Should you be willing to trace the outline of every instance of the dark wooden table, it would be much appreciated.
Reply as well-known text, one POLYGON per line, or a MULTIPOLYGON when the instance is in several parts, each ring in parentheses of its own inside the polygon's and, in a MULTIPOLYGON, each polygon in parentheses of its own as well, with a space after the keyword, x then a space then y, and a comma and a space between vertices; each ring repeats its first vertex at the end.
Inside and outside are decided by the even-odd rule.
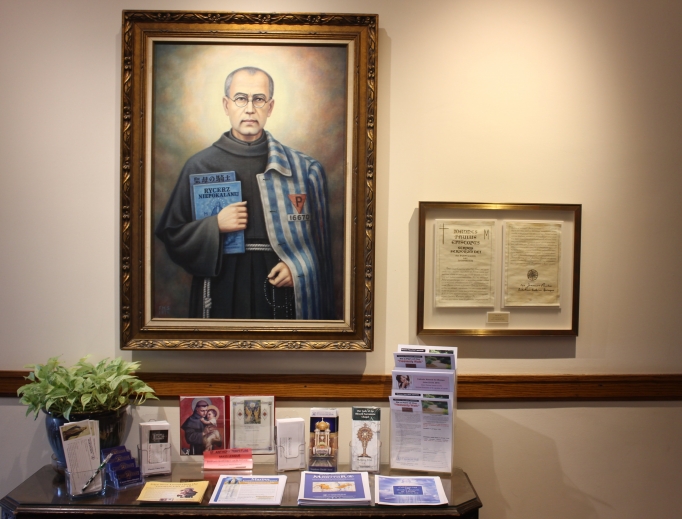
MULTIPOLYGON (((437 507, 431 506, 374 506, 374 498, 370 507, 299 507, 297 503, 300 475, 298 471, 286 471, 287 481, 281 507, 235 507, 207 505, 218 477, 202 473, 200 463, 178 463, 173 465, 172 475, 153 477, 151 481, 187 481, 207 479, 211 482, 201 505, 172 504, 168 505, 141 505, 136 499, 140 493, 142 485, 119 489, 108 487, 103 496, 92 498, 70 499, 67 493, 63 476, 56 473, 51 465, 44 466, 1 500, 2 519, 19 518, 30 518, 69 514, 69 519, 83 517, 108 517, 131 516, 144 518, 161 517, 213 517, 218 516, 243 517, 290 517, 294 518, 315 517, 403 518, 416 516, 459 517, 470 519, 478 518, 478 511, 482 504, 466 474, 458 468, 450 475, 440 475, 450 505, 437 507)), ((272 464, 256 464, 253 473, 257 475, 276 474, 272 464)), ((426 474, 401 470, 391 470, 385 465, 380 474, 398 476, 426 474)), ((370 474, 370 489, 374 489, 373 475, 370 474)), ((343 471, 349 467, 340 466, 338 470, 343 471)))

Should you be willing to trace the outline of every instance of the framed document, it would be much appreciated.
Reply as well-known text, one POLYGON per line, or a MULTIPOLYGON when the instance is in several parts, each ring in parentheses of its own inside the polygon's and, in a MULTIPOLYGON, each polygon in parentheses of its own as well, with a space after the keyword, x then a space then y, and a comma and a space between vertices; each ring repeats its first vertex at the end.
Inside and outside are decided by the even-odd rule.
POLYGON ((581 204, 507 204, 440 202, 419 202, 419 237, 417 333, 423 335, 561 335, 578 336, 580 262, 581 204))
POLYGON ((124 11, 122 28, 121 203, 121 348, 135 350, 218 350, 371 351, 373 347, 373 302, 377 32, 378 16, 370 14, 321 14, 124 11))
POLYGON ((230 430, 230 448, 250 448, 253 454, 275 454, 274 428, 275 396, 229 396, 231 413, 230 430))

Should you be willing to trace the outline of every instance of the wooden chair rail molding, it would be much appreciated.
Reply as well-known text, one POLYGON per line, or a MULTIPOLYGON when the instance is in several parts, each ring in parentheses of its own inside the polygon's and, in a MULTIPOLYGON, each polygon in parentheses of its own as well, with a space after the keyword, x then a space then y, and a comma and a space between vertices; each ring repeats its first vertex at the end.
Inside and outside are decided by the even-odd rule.
MULTIPOLYGON (((682 400, 682 374, 566 375, 468 375, 458 375, 457 397, 459 401, 536 401, 643 400, 682 400)), ((292 401, 311 400, 350 401, 386 401, 391 391, 391 375, 347 375, 203 374, 197 373, 189 374, 146 372, 138 372, 138 376, 154 388, 159 397, 175 397, 194 394, 273 394, 280 400, 292 401)), ((0 397, 15 397, 17 389, 23 384, 28 371, 0 371, 0 397)))

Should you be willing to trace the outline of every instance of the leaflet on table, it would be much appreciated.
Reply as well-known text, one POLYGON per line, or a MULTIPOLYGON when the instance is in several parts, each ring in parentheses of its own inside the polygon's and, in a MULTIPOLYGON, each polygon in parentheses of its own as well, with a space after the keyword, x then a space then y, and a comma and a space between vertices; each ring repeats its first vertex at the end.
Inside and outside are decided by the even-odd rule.
POLYGON ((197 504, 201 502, 209 484, 209 481, 167 482, 157 482, 155 481, 146 483, 137 499, 143 502, 170 502, 183 503, 187 504, 192 503, 197 504))
POLYGON ((430 353, 417 353, 400 351, 393 353, 395 366, 396 368, 425 369, 439 369, 454 370, 456 367, 456 360, 454 354, 430 353))
POLYGON ((204 451, 204 461, 203 468, 209 470, 248 470, 253 469, 252 449, 248 448, 237 448, 235 449, 225 449, 209 451, 204 451))
POLYGON ((274 454, 275 450, 274 433, 275 396, 230 396, 230 410, 231 414, 230 431, 230 447, 235 448, 250 448, 254 454, 274 454))
POLYGON ((443 472, 451 472, 452 464, 453 417, 454 409, 452 400, 443 399, 413 398, 389 396, 391 413, 390 448, 390 468, 443 472))
POLYGON ((67 469, 70 475, 70 495, 77 495, 102 491, 105 471, 101 470, 95 475, 101 462, 100 455, 99 421, 95 420, 85 420, 77 422, 69 422, 59 428, 64 450, 67 469), (82 489, 94 474, 95 478, 90 482, 85 490, 82 489))
POLYGON ((215 505, 280 505, 284 491, 287 477, 283 475, 260 476, 221 475, 208 504, 215 505))
POLYGON ((379 505, 409 506, 420 505, 444 505, 448 504, 448 500, 441 482, 440 477, 394 477, 375 475, 375 503, 379 505))
POLYGON ((326 506, 369 505, 371 500, 368 472, 342 472, 324 473, 304 471, 301 475, 298 500, 298 505, 326 506))
MULTIPOLYGON (((207 217, 217 215, 225 206, 242 201, 241 182, 236 180, 236 175, 234 171, 225 172, 198 174, 192 174, 189 179, 190 183, 192 212, 196 221, 207 217)), ((245 253, 244 230, 224 233, 224 243, 223 254, 245 253)))
POLYGON ((409 390, 429 392, 455 392, 455 372, 451 370, 419 369, 397 368, 392 370, 392 388, 398 390, 409 390))

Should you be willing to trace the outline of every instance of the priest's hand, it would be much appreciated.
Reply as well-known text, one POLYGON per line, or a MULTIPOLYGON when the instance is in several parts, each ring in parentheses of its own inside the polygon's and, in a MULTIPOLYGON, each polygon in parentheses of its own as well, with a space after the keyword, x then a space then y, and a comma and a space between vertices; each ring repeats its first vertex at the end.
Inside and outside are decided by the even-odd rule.
POLYGON ((293 279, 289 268, 284 262, 280 261, 270 272, 268 276, 269 283, 277 287, 293 287, 293 279))
POLYGON ((248 222, 247 202, 245 201, 231 204, 223 208, 217 215, 218 226, 221 233, 245 230, 248 222))

